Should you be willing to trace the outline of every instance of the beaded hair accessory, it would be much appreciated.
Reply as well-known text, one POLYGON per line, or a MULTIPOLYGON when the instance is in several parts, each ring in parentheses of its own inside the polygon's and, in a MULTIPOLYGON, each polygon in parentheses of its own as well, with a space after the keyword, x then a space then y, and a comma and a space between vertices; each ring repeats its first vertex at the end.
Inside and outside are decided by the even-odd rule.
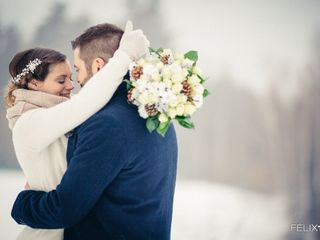
POLYGON ((43 62, 39 59, 37 58, 33 60, 28 63, 25 68, 22 69, 22 72, 12 79, 12 82, 15 84, 19 84, 22 77, 31 72, 32 73, 34 73, 34 71, 38 65, 39 65, 43 62))

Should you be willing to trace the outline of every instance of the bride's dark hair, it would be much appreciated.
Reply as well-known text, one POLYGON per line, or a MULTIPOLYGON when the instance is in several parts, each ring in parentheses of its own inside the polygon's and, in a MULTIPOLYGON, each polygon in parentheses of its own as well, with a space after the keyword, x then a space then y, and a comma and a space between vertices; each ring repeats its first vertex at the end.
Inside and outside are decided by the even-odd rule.
POLYGON ((12 78, 14 78, 22 72, 25 67, 32 61, 38 58, 41 62, 41 64, 37 65, 33 73, 30 71, 24 76, 21 77, 20 81, 15 83, 11 80, 10 80, 6 90, 4 98, 5 98, 5 104, 7 108, 14 105, 15 98, 13 94, 13 91, 20 88, 28 89, 28 83, 33 79, 40 81, 44 81, 50 71, 50 68, 54 65, 66 61, 66 55, 59 52, 51 49, 41 48, 32 48, 34 49, 29 49, 18 53, 14 56, 9 65, 9 72, 12 78))

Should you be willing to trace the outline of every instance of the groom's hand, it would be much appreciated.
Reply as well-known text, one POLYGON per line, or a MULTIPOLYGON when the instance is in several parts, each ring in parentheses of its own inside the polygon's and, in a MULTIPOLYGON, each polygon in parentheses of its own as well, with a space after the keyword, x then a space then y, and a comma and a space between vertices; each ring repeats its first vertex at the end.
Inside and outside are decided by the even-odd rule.
POLYGON ((133 30, 132 22, 128 21, 125 28, 125 31, 122 37, 120 42, 119 49, 125 52, 133 61, 137 60, 142 57, 142 56, 148 52, 148 48, 150 44, 150 43, 146 37, 143 33, 141 29, 133 30))

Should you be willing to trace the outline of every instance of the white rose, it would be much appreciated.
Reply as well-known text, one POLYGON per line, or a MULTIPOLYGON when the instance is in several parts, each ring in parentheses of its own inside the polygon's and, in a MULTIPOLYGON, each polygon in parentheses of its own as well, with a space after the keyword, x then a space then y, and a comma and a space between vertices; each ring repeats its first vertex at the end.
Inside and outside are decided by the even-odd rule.
POLYGON ((173 108, 169 108, 167 112, 168 116, 172 119, 174 119, 177 114, 177 111, 173 108))
POLYGON ((175 100, 170 100, 169 102, 169 106, 173 108, 177 106, 178 104, 178 103, 177 99, 173 99, 175 100))
POLYGON ((173 64, 169 66, 169 67, 173 73, 181 73, 182 71, 182 69, 179 63, 173 63, 173 64))
POLYGON ((174 83, 171 88, 173 93, 178 94, 180 93, 183 87, 183 85, 179 83, 174 83))
POLYGON ((161 55, 172 55, 172 50, 170 49, 163 49, 163 51, 161 55))
POLYGON ((138 90, 135 88, 133 88, 131 92, 133 98, 136 98, 138 95, 138 90))
POLYGON ((176 53, 175 56, 175 60, 179 60, 177 61, 182 62, 184 59, 184 55, 180 53, 176 53))
POLYGON ((140 116, 145 119, 148 118, 148 115, 145 109, 145 107, 146 106, 143 105, 139 106, 138 111, 140 116))
POLYGON ((172 86, 172 81, 169 79, 164 79, 163 82, 167 88, 171 88, 172 86))
POLYGON ((162 113, 159 115, 159 120, 162 124, 163 123, 168 121, 168 118, 166 114, 162 113))
POLYGON ((194 66, 192 70, 193 73, 196 74, 200 75, 201 77, 202 71, 202 70, 196 66, 194 66))
POLYGON ((160 81, 161 79, 160 75, 157 71, 157 73, 153 73, 151 76, 151 78, 155 81, 160 81))
POLYGON ((187 102, 187 96, 186 96, 183 94, 182 94, 178 96, 178 102, 183 104, 187 102))
POLYGON ((199 79, 197 75, 192 75, 192 76, 188 78, 188 82, 193 85, 199 84, 201 80, 199 79))
POLYGON ((163 78, 168 78, 169 79, 172 75, 172 71, 169 69, 171 68, 165 67, 162 69, 162 74, 163 78))
POLYGON ((182 74, 180 73, 176 73, 174 74, 173 74, 171 78, 172 80, 172 82, 177 83, 179 83, 183 81, 184 79, 182 74))
POLYGON ((148 103, 156 103, 160 100, 159 99, 156 95, 152 94, 149 94, 148 99, 148 103))
POLYGON ((158 62, 156 65, 159 70, 161 70, 164 66, 165 65, 161 62, 158 62))
POLYGON ((142 58, 140 59, 139 59, 137 63, 139 64, 137 65, 143 66, 146 62, 146 60, 142 58))
POLYGON ((197 85, 193 87, 193 89, 197 96, 198 95, 203 94, 204 90, 204 88, 201 84, 197 84, 197 85))
POLYGON ((183 68, 182 72, 183 78, 186 78, 189 74, 188 70, 185 68, 183 68))
POLYGON ((195 62, 189 59, 185 58, 183 61, 183 65, 184 65, 188 67, 192 67, 193 63, 195 62))
POLYGON ((176 107, 177 115, 181 115, 180 116, 184 114, 184 105, 180 104, 176 107))
POLYGON ((196 107, 199 108, 203 105, 203 96, 201 95, 197 95, 193 97, 193 102, 196 107))
POLYGON ((142 105, 146 105, 148 102, 149 98, 148 97, 148 93, 147 92, 143 92, 138 98, 138 100, 142 105))
POLYGON ((146 75, 150 75, 150 76, 155 73, 158 73, 158 69, 153 65, 149 63, 146 63, 143 68, 143 74, 146 75))
POLYGON ((190 115, 191 115, 195 112, 196 108, 195 106, 189 103, 188 103, 184 105, 184 114, 185 116, 190 115))

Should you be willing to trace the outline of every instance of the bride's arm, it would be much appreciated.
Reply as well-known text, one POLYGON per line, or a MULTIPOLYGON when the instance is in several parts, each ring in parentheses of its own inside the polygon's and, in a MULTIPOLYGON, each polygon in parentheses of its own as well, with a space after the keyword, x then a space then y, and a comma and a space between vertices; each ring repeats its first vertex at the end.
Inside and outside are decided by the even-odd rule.
POLYGON ((50 108, 30 111, 25 113, 25 116, 21 116, 14 129, 14 137, 24 144, 24 146, 36 151, 39 151, 46 147, 61 136, 82 123, 99 110, 108 102, 119 85, 127 71, 132 58, 136 58, 142 55, 147 51, 149 43, 140 30, 135 30, 126 35, 121 41, 119 49, 115 53, 106 66, 104 67, 89 80, 79 93, 67 101, 50 108), (131 44, 136 43, 135 46, 131 44))

